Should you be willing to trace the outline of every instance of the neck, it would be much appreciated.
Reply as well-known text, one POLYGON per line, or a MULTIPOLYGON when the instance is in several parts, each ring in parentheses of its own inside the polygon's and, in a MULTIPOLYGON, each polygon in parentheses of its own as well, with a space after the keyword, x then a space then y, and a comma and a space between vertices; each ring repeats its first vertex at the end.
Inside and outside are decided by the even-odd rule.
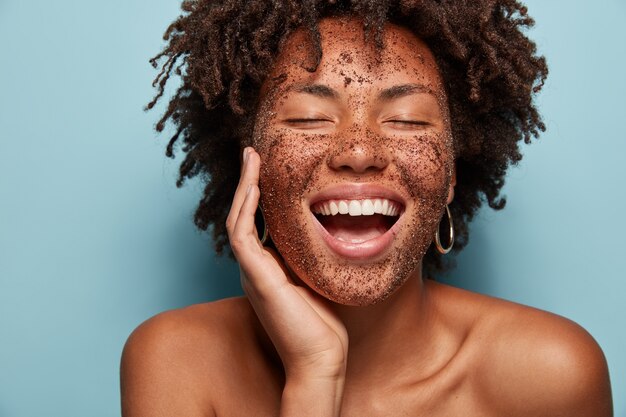
POLYGON ((345 325, 349 336, 348 373, 361 382, 393 373, 397 375, 408 371, 414 376, 416 371, 421 369, 426 375, 436 362, 439 326, 433 325, 437 317, 431 298, 428 283, 423 281, 420 273, 414 273, 397 291, 384 301, 371 306, 353 307, 334 304, 332 306, 345 325))

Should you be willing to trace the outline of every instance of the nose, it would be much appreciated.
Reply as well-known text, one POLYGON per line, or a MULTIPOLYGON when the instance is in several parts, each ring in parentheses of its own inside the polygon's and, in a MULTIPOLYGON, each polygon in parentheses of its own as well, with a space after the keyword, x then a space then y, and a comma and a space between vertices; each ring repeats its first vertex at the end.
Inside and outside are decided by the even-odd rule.
POLYGON ((336 171, 349 171, 360 174, 371 172, 383 171, 389 164, 389 155, 388 150, 385 145, 384 137, 378 135, 370 129, 360 129, 354 126, 346 132, 342 132, 334 143, 334 146, 328 161, 330 168, 336 171))

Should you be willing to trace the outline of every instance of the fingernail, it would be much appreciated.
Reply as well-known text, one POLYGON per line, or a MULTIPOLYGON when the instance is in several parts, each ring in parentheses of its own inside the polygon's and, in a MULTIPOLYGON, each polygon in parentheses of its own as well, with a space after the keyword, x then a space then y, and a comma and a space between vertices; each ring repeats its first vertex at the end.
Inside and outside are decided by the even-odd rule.
POLYGON ((250 148, 248 147, 246 147, 243 152, 243 158, 244 164, 247 160, 248 156, 250 152, 250 148))
POLYGON ((249 184, 247 187, 246 195, 248 195, 250 192, 252 188, 252 184, 249 184))

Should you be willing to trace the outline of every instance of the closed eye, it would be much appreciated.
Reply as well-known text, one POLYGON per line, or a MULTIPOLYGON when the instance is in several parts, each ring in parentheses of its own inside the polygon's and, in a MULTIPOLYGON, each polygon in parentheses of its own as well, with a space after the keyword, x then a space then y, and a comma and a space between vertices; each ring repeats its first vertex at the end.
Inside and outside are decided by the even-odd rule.
POLYGON ((327 127, 328 125, 333 123, 333 121, 329 119, 317 118, 291 118, 284 121, 287 125, 298 128, 305 129, 314 129, 318 128, 327 127))
POLYGON ((391 128, 405 130, 411 130, 418 129, 424 127, 430 126, 431 124, 427 122, 419 120, 401 120, 391 119, 393 120, 388 120, 383 123, 391 128))

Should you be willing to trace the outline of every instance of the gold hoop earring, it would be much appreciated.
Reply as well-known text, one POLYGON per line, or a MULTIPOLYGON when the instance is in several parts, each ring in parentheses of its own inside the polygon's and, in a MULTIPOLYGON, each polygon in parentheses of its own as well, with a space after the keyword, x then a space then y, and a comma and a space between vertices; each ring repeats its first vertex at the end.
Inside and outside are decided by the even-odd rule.
POLYGON ((445 207, 448 219, 449 225, 449 246, 446 248, 443 247, 440 240, 439 227, 438 225, 435 235, 434 243, 437 250, 440 254, 444 255, 450 252, 454 245, 454 239, 455 237, 453 223, 451 213, 447 204, 445 207))
POLYGON ((261 244, 264 245, 267 239, 268 233, 267 226, 261 204, 259 203, 257 209, 255 213, 255 224, 257 231, 262 230, 262 233, 259 238, 261 244))

